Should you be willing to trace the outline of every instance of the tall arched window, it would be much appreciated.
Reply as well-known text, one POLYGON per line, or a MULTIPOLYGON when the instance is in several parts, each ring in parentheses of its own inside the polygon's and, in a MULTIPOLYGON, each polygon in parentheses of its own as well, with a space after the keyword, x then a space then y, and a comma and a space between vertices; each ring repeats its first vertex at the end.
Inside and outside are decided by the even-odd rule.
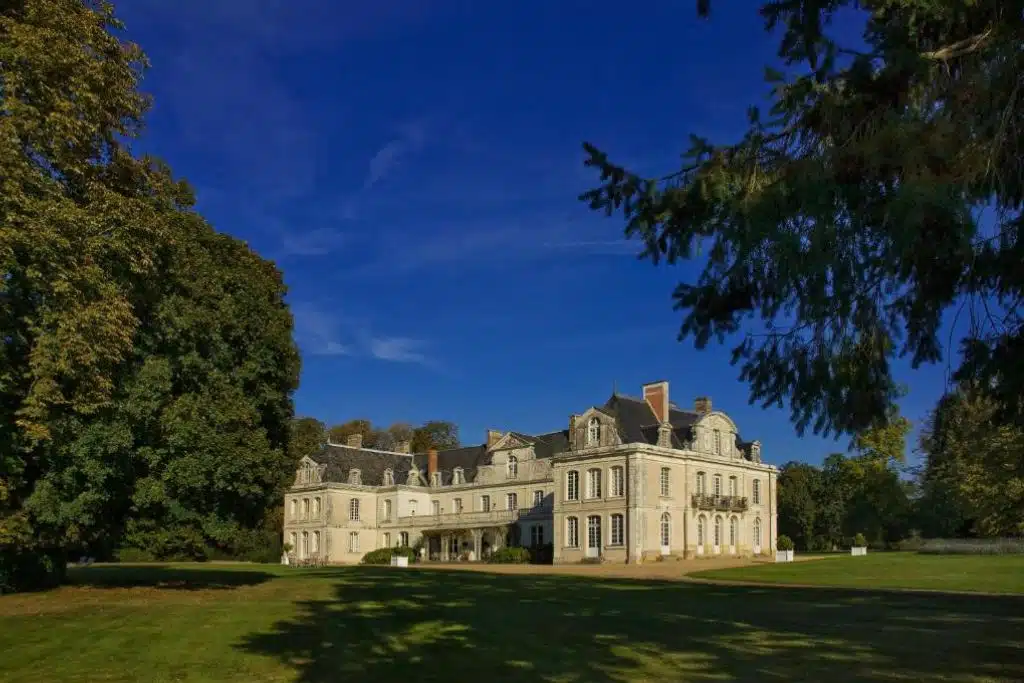
POLYGON ((738 520, 735 516, 730 519, 729 536, 729 542, 730 546, 734 546, 738 545, 738 520))
POLYGON ((759 518, 755 518, 753 528, 753 542, 754 546, 759 547, 761 544, 761 521, 759 518))
POLYGON ((291 532, 289 538, 290 552, 298 552, 297 541, 297 535, 295 532, 291 532))
POLYGON ((308 557, 309 553, 309 533, 304 531, 302 534, 302 545, 300 551, 300 557, 304 558, 308 557))
POLYGON ((703 472, 698 472, 696 480, 696 491, 698 495, 706 495, 706 474, 703 472))
POLYGON ((587 439, 587 446, 596 446, 600 444, 601 427, 599 419, 595 417, 590 419, 588 424, 587 439))
POLYGON ((703 515, 698 518, 697 523, 697 545, 702 546, 705 544, 706 540, 705 536, 706 532, 706 520, 703 515))
POLYGON ((390 521, 392 517, 393 511, 393 504, 391 500, 384 500, 384 521, 390 521))
POLYGON ((760 493, 760 480, 754 479, 752 485, 752 503, 755 505, 759 505, 761 496, 760 493))
POLYGON ((587 485, 588 483, 587 494, 587 498, 600 498, 602 494, 601 479, 602 481, 602 471, 596 467, 592 469, 588 470, 588 474, 587 485))
POLYGON ((713 480, 713 496, 722 496, 722 479, 721 475, 715 474, 713 480))
POLYGON ((579 494, 580 490, 579 481, 579 472, 575 470, 567 472, 566 481, 566 500, 571 501, 579 500, 579 494))
POLYGON ((360 501, 356 498, 351 498, 349 507, 350 519, 352 521, 360 521, 360 501))
POLYGON ((392 469, 385 469, 383 477, 383 486, 394 486, 394 475, 392 469))
POLYGON ((671 532, 671 519, 668 512, 664 512, 661 516, 660 523, 660 532, 661 544, 664 548, 670 546, 671 532))
POLYGON ((518 474, 518 458, 515 456, 508 456, 507 467, 508 478, 517 478, 518 474))
POLYGON ((312 546, 311 550, 313 554, 318 554, 320 549, 320 531, 314 531, 312 537, 312 546))
POLYGON ((714 546, 720 546, 722 538, 721 517, 715 517, 714 521, 713 542, 714 546))
POLYGON ((313 518, 319 518, 321 513, 321 500, 320 496, 313 499, 313 518))

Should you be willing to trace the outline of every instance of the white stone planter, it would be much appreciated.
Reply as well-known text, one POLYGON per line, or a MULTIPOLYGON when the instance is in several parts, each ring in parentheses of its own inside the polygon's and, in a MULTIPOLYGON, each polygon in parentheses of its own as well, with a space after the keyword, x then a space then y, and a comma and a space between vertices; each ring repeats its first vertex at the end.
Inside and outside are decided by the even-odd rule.
POLYGON ((391 566, 400 567, 408 567, 408 557, 404 556, 392 556, 391 561, 391 566))
POLYGON ((867 547, 851 547, 851 556, 867 556, 867 547))
POLYGON ((777 550, 775 556, 775 562, 794 562, 794 550, 777 550))

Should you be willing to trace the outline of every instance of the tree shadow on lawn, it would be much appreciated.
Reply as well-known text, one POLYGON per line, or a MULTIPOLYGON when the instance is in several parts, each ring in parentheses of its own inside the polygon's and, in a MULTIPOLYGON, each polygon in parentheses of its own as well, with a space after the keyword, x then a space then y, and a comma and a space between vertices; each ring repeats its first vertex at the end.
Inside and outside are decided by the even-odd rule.
POLYGON ((162 564, 111 565, 69 568, 67 585, 95 588, 137 588, 141 587, 161 589, 190 590, 205 590, 230 589, 261 584, 279 577, 256 567, 219 567, 196 563, 194 567, 162 564))
POLYGON ((803 680, 858 681, 893 679, 1024 680, 1024 599, 874 593, 862 590, 763 588, 554 576, 523 576, 432 570, 419 571, 360 568, 337 574, 332 599, 298 602, 296 618, 279 621, 270 632, 252 634, 236 646, 245 652, 272 657, 297 670, 297 680, 312 683, 343 680, 375 681, 559 681, 803 680))

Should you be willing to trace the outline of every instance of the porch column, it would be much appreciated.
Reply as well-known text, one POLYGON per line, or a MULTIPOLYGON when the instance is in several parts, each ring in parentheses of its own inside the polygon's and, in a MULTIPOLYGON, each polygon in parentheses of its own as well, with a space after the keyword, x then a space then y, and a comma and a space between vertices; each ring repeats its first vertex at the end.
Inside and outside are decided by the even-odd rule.
POLYGON ((481 552, 482 540, 482 535, 483 533, 481 529, 473 529, 471 533, 472 537, 473 552, 472 559, 479 562, 482 558, 481 552))
POLYGON ((448 562, 449 560, 450 534, 441 534, 441 541, 440 558, 442 562, 448 562))

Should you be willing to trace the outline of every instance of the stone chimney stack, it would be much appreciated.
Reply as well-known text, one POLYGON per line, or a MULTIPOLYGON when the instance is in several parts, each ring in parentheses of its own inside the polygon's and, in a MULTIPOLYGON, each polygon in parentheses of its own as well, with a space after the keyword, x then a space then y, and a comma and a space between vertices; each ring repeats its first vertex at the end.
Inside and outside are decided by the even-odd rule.
POLYGON ((395 452, 398 453, 406 454, 410 453, 411 447, 411 441, 406 440, 396 442, 395 447, 395 452))
POLYGON ((670 407, 669 396, 669 385, 667 381, 659 381, 643 385, 643 397, 650 407, 660 424, 669 422, 669 411, 670 407))
POLYGON ((570 446, 570 450, 576 450, 577 430, 577 426, 578 416, 575 414, 571 414, 569 418, 569 433, 568 438, 570 446))
POLYGON ((503 436, 501 432, 495 430, 487 429, 485 434, 486 438, 486 448, 489 449, 493 448, 503 436))
POLYGON ((362 449, 363 437, 362 433, 356 433, 348 436, 347 438, 346 445, 351 448, 362 449))
POLYGON ((428 482, 433 481, 433 476, 438 470, 438 452, 436 448, 430 448, 428 451, 428 464, 427 466, 428 482))
POLYGON ((712 410, 712 399, 706 396, 696 397, 694 404, 694 412, 703 415, 709 414, 712 410))

